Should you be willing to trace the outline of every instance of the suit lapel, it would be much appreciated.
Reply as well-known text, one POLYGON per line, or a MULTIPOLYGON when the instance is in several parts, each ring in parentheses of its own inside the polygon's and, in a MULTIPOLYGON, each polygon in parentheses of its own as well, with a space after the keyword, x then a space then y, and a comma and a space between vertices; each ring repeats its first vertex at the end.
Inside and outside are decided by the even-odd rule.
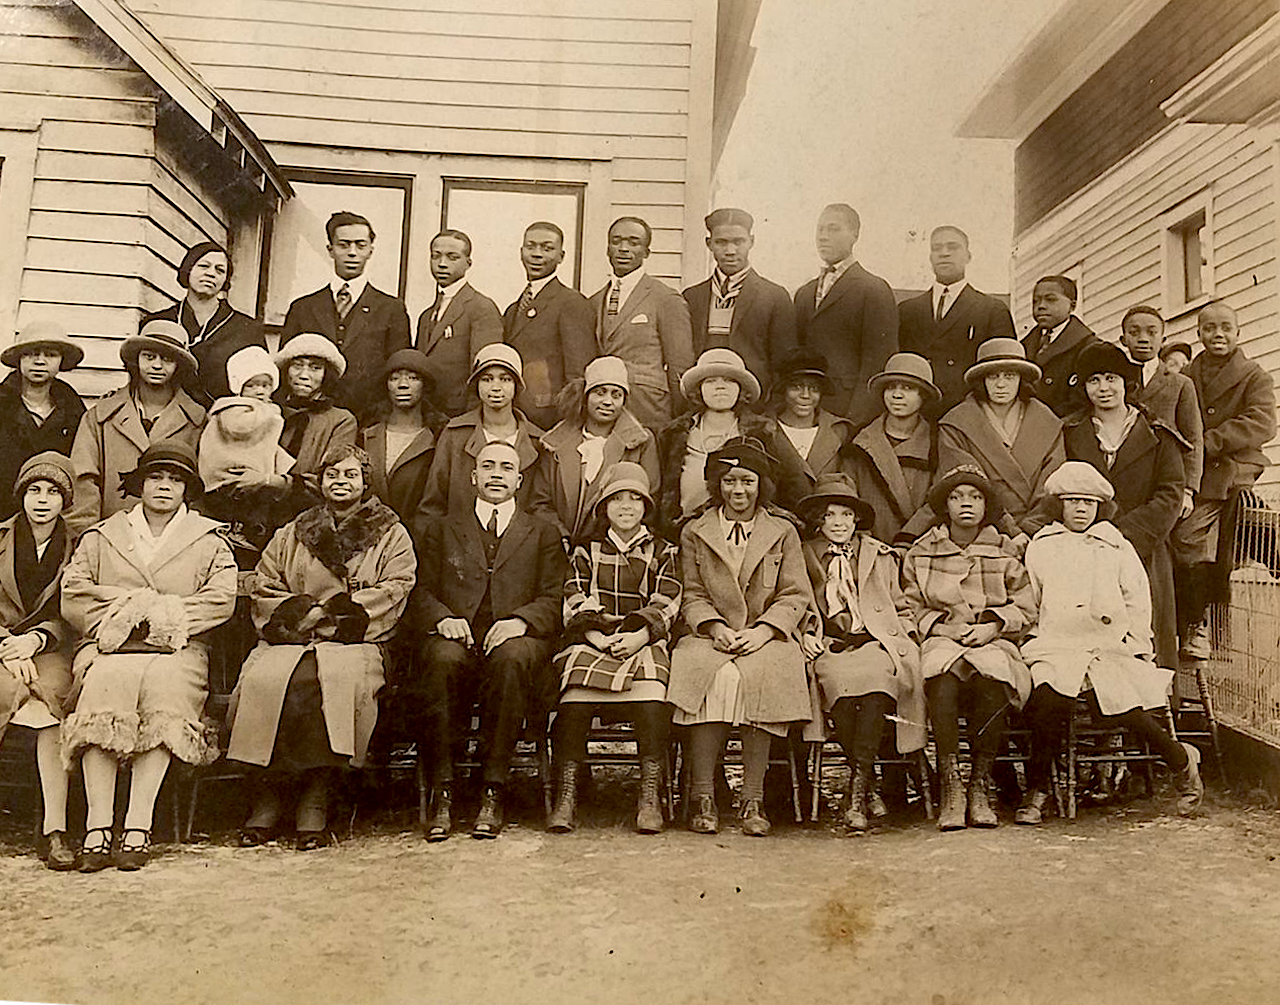
POLYGON ((1141 422, 1136 424, 1122 443, 1113 463, 1111 473, 1113 482, 1118 483, 1124 480, 1121 473, 1136 465, 1146 454, 1156 449, 1158 445, 1158 438, 1148 424, 1141 422))
POLYGON ((385 424, 380 423, 365 432, 363 436, 363 446, 369 454, 372 476, 374 493, 383 499, 387 498, 389 477, 386 470, 386 429, 385 424))
POLYGON ((429 352, 441 339, 446 329, 458 320, 463 313, 469 297, 469 286, 464 279, 460 288, 447 305, 444 312, 439 316, 429 330, 425 344, 421 349, 425 352, 429 352))
MULTIPOLYGON (((111 416, 109 424, 132 443, 140 451, 145 451, 152 443, 143 427, 139 411, 131 396, 124 392, 127 400, 111 416)), ((160 431, 165 419, 176 406, 176 398, 163 409, 153 429, 157 431, 157 440, 161 438, 160 431)))
POLYGON ((839 451, 841 444, 840 438, 835 432, 835 418, 823 409, 818 411, 818 430, 805 463, 808 474, 815 477, 839 451))
POLYGON ((1241 381, 1246 371, 1243 354, 1237 349, 1229 360, 1214 374, 1204 381, 1205 392, 1201 400, 1201 407, 1205 407, 1205 402, 1213 402, 1225 395, 1227 391, 1241 381))
POLYGON ((1042 351, 1039 361, 1042 367, 1046 362, 1074 349, 1089 333, 1088 328, 1073 315, 1069 320, 1066 327, 1061 334, 1046 351, 1042 351))
POLYGON ((372 312, 377 304, 378 299, 376 290, 367 283, 359 299, 353 303, 347 316, 346 343, 348 347, 352 342, 368 324, 372 312))
POLYGON ((181 432, 189 424, 193 424, 185 406, 185 392, 179 391, 157 417, 148 443, 157 442, 181 432))
MULTIPOLYGON (((972 319, 976 296, 971 286, 966 285, 957 296, 951 307, 944 316, 941 323, 935 323, 935 338, 941 338, 956 328, 968 324, 972 331, 972 319)), ((932 291, 928 294, 930 307, 932 307, 932 291)))
POLYGON ((140 561, 138 549, 133 544, 128 526, 127 510, 117 512, 97 526, 98 530, 121 558, 136 570, 150 588, 157 589, 152 568, 140 561))
POLYGON ((514 305, 517 309, 512 328, 513 338, 521 335, 525 327, 546 311, 551 309, 562 285, 557 277, 553 276, 543 287, 533 299, 528 310, 522 313, 518 311, 519 299, 514 305), (533 311, 535 316, 529 317, 529 311, 533 311))
POLYGON ((620 306, 618 314, 611 319, 607 315, 607 287, 604 306, 605 314, 602 330, 607 337, 613 335, 622 324, 630 322, 631 318, 641 312, 641 308, 646 304, 652 293, 650 285, 653 281, 650 276, 646 275, 641 278, 624 303, 620 306))
MULTIPOLYGON (((1006 483, 1020 499, 1030 499, 1032 485, 1015 459, 1013 451, 1005 446, 1004 442, 976 403, 971 399, 966 399, 952 409, 953 422, 961 428, 980 455, 978 459, 988 474, 1006 483)), ((1020 441, 1030 415, 1024 417, 1023 429, 1018 432, 1020 441)))
POLYGON ((150 564, 152 570, 157 572, 170 562, 186 555, 190 548, 216 524, 212 520, 189 511, 183 521, 183 525, 175 530, 174 534, 162 543, 156 552, 150 564))
POLYGON ((814 314, 820 313, 841 299, 851 290, 856 278, 855 273, 860 270, 858 263, 854 262, 840 275, 820 303, 815 307, 814 314))
POLYGON ((737 333, 744 320, 749 317, 759 292, 758 277, 753 271, 749 271, 742 284, 734 303, 730 326, 731 336, 737 333))
POLYGON ((518 551, 526 537, 531 533, 533 528, 532 521, 521 510, 517 509, 510 523, 500 539, 493 569, 495 576, 501 567, 518 551))
MULTIPOLYGON (((387 483, 391 480, 401 467, 433 447, 435 443, 435 438, 429 428, 424 427, 396 459, 385 476, 387 483)), ((383 445, 382 454, 383 471, 385 470, 386 458, 385 445, 386 441, 385 433, 378 438, 383 445)))

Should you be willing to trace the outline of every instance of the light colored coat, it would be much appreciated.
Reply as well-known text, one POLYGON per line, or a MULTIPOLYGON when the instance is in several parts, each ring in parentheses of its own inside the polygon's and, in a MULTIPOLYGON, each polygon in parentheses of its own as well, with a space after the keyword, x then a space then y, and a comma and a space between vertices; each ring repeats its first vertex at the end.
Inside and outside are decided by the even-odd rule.
POLYGON ((1159 708, 1164 704, 1173 673, 1139 657, 1153 654, 1151 594, 1145 568, 1133 547, 1113 524, 1101 520, 1082 533, 1073 533, 1056 521, 1038 532, 1026 549, 1025 562, 1041 617, 1021 650, 1036 686, 1044 683, 1066 697, 1079 695, 1087 673, 1104 715, 1120 714, 1135 708, 1159 708))
POLYGON ((741 673, 745 713, 749 722, 774 723, 810 720, 811 709, 804 657, 797 639, 801 619, 814 602, 798 534, 790 522, 763 509, 758 511, 739 575, 734 576, 727 547, 719 528, 719 510, 713 506, 687 524, 681 535, 681 558, 684 582, 682 617, 695 636, 682 639, 674 650, 667 701, 690 715, 699 710, 720 667, 732 659, 741 673), (750 655, 733 657, 714 649, 706 632, 712 621, 722 621, 735 632, 758 625, 770 625, 783 636, 750 655))
POLYGON ((63 516, 74 537, 91 525, 119 511, 127 509, 138 501, 136 497, 126 497, 120 486, 119 477, 136 468, 138 459, 149 446, 168 440, 182 441, 195 453, 206 414, 205 409, 180 389, 157 417, 150 435, 145 431, 135 399, 126 386, 89 408, 82 417, 71 451, 72 464, 76 474, 73 504, 63 516))
POLYGON ((384 682, 382 644, 390 640, 415 582, 416 561, 411 536, 401 523, 393 523, 374 546, 349 558, 347 582, 338 579, 298 538, 296 520, 279 529, 267 545, 258 564, 252 596, 252 616, 260 633, 278 606, 293 597, 305 595, 318 604, 345 592, 368 613, 369 620, 362 643, 319 642, 306 645, 272 645, 261 641, 246 662, 233 695, 229 718, 232 724, 228 758, 265 767, 270 764, 289 678, 308 650, 315 652, 329 744, 335 754, 349 757, 353 767, 362 767, 377 717, 376 695, 384 682))
POLYGON ((651 429, 660 428, 670 420, 683 402, 679 386, 680 376, 694 364, 690 316, 686 301, 678 292, 646 273, 639 280, 614 317, 607 316, 608 284, 589 298, 595 319, 597 346, 600 354, 617 356, 626 363, 630 388, 627 407, 643 425, 651 429))

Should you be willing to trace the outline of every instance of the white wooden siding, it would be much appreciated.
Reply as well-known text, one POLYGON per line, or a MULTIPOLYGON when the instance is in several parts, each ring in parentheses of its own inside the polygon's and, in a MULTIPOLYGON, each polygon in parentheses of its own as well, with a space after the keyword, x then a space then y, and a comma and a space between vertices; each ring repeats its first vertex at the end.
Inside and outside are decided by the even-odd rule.
MULTIPOLYGON (((1280 377, 1280 292, 1276 264, 1277 162, 1271 135, 1262 131, 1234 125, 1173 125, 1117 168, 1079 192, 1017 238, 1013 263, 1013 311, 1021 334, 1031 328, 1030 298, 1035 279, 1082 261, 1083 320, 1101 336, 1115 342, 1125 309, 1142 302, 1165 311, 1161 214, 1207 188, 1212 204, 1213 296, 1229 303, 1238 312, 1243 350, 1276 377, 1280 377)), ((1194 309, 1167 319, 1167 338, 1190 342, 1198 350, 1194 309)), ((1280 443, 1267 447, 1274 466, 1263 474, 1263 483, 1280 483, 1280 443)))

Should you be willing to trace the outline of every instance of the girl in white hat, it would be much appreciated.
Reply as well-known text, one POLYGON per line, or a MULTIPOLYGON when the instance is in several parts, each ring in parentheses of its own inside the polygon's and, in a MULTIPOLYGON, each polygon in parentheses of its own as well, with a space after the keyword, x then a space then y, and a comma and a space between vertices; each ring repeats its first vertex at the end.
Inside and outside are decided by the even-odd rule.
POLYGON ((1149 712, 1165 706, 1174 671, 1156 666, 1153 647, 1151 594, 1146 571, 1134 547, 1108 518, 1115 514, 1114 487, 1092 464, 1068 460, 1047 479, 1055 520, 1036 533, 1026 550, 1025 563, 1040 612, 1039 621, 1020 650, 1029 668, 1034 689, 1025 712, 1034 736, 1028 774, 1028 791, 1015 820, 1023 824, 1040 824, 1048 798, 1051 764, 1059 751, 1078 697, 1084 697, 1096 721, 1131 729, 1157 751, 1176 776, 1179 814, 1192 814, 1204 793, 1198 770, 1199 752, 1189 744, 1179 744, 1149 712))
POLYGON ((602 356, 587 365, 584 379, 569 382, 557 397, 562 420, 540 439, 541 453, 532 508, 559 524, 562 536, 576 543, 582 535, 595 508, 604 473, 621 460, 638 463, 645 471, 651 486, 658 486, 660 474, 656 444, 652 433, 641 425, 626 407, 630 389, 626 363, 616 356, 602 356))
POLYGON ((602 486, 588 537, 574 549, 564 593, 565 649, 555 658, 562 691, 552 734, 559 795, 547 828, 555 833, 573 830, 578 778, 585 760, 587 735, 593 717, 600 716, 603 722, 633 722, 641 767, 641 785, 635 825, 640 833, 658 833, 664 824, 658 796, 666 758, 671 710, 665 702, 670 667, 667 640, 680 610, 682 594, 676 548, 654 534, 649 525, 655 510, 648 475, 640 464, 623 460, 610 467, 602 477, 602 486))

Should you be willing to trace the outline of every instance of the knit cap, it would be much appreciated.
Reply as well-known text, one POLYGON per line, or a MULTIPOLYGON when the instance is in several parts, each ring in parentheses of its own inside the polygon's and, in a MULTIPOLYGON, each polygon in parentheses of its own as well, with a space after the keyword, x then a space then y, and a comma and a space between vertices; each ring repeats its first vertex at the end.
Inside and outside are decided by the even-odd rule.
POLYGON ((21 466, 14 485, 14 496, 20 498, 31 483, 40 480, 47 480, 56 486, 63 498, 65 506, 71 504, 73 492, 74 472, 69 458, 55 451, 49 450, 33 455, 21 466))
POLYGON ((235 352, 227 359, 226 366, 227 381, 233 395, 241 395, 245 384, 255 376, 264 375, 270 377, 273 394, 279 387, 279 370, 270 354, 262 346, 250 345, 235 352))

